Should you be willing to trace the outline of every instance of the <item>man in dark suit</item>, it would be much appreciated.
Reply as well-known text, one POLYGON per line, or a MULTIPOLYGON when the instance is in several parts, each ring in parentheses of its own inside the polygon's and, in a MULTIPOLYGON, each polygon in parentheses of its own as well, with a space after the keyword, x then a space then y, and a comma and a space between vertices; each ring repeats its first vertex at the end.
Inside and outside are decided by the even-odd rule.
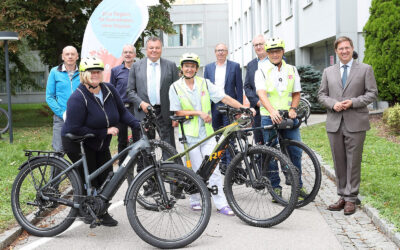
MULTIPOLYGON (((172 122, 169 117, 172 114, 169 109, 170 104, 168 94, 170 85, 178 79, 178 70, 174 62, 161 58, 162 50, 162 41, 157 37, 150 37, 146 43, 146 53, 147 57, 135 62, 130 69, 127 91, 128 98, 133 103, 134 109, 134 115, 137 119, 142 120, 147 112, 147 108, 150 104, 154 109, 157 116, 157 123, 160 128, 160 138, 175 147, 174 131, 172 122)), ((134 138, 135 142, 138 138, 134 138)))
MULTIPOLYGON (((227 61, 228 50, 226 45, 222 43, 216 45, 215 50, 215 54, 218 61, 205 65, 204 78, 209 79, 210 81, 224 90, 225 94, 233 98, 242 104, 243 102, 243 85, 240 65, 238 63, 228 60, 227 61)), ((220 102, 216 104, 212 103, 211 112, 212 110, 212 125, 214 130, 218 130, 220 128, 229 124, 229 120, 227 116, 219 113, 216 107, 224 104, 220 102)), ((224 173, 224 167, 229 163, 230 159, 229 152, 221 160, 220 168, 224 173)))
POLYGON ((347 37, 339 37, 334 44, 336 54, 339 58, 340 62, 325 69, 323 73, 322 80, 318 95, 319 100, 327 109, 327 115, 326 128, 328 136, 330 142, 336 176, 337 192, 341 199, 327 208, 332 211, 339 211, 343 209, 345 215, 353 214, 356 210, 355 205, 359 191, 361 168, 362 154, 366 131, 370 129, 369 120, 369 113, 367 105, 376 100, 378 92, 372 66, 354 61, 352 57, 353 53, 353 44, 351 39, 347 37))
MULTIPOLYGON (((252 43, 257 57, 252 60, 247 64, 246 71, 246 75, 244 85, 244 89, 246 96, 250 103, 250 107, 254 108, 256 111, 256 115, 254 118, 254 122, 253 127, 261 127, 260 104, 259 98, 257 94, 254 79, 255 73, 259 67, 259 66, 268 61, 267 54, 265 48, 265 40, 263 35, 259 34, 253 39, 252 43)), ((263 136, 262 131, 258 130, 254 130, 254 139, 257 144, 263 144, 263 136)))

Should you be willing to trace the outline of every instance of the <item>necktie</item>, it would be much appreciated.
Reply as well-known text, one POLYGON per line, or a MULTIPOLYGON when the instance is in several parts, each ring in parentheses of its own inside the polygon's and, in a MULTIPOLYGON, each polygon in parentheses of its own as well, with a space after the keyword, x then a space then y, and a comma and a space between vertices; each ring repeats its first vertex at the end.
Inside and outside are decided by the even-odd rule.
POLYGON ((149 90, 149 99, 152 106, 154 106, 157 102, 157 91, 156 74, 156 69, 157 63, 153 62, 152 61, 151 66, 152 66, 151 77, 150 85, 147 87, 151 88, 149 90))
POLYGON ((344 65, 342 66, 344 69, 342 77, 342 84, 343 88, 345 87, 347 79, 347 69, 348 65, 344 65))

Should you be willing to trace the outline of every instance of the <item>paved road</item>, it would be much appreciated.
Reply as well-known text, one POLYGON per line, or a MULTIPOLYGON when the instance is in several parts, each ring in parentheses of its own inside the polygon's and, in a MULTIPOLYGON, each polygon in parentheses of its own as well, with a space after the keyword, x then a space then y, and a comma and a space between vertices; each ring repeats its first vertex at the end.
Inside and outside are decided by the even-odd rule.
MULTIPOLYGON (((214 208, 209 224, 202 236, 189 246, 190 249, 313 249, 399 249, 376 228, 369 217, 359 209, 354 215, 344 216, 342 212, 333 212, 326 210, 326 205, 337 200, 335 183, 324 175, 320 191, 315 201, 306 207, 295 210, 291 216, 282 223, 272 228, 258 228, 249 226, 237 218, 218 214, 214 208)), ((111 212, 120 224, 114 228, 100 227, 92 229, 81 222, 75 222, 70 229, 57 237, 49 238, 40 238, 31 236, 20 240, 12 246, 16 249, 147 249, 153 248, 138 237, 131 228, 127 218, 125 208, 121 203, 127 186, 123 186, 114 198, 111 212)), ((312 115, 309 124, 324 121, 325 115, 312 115)))

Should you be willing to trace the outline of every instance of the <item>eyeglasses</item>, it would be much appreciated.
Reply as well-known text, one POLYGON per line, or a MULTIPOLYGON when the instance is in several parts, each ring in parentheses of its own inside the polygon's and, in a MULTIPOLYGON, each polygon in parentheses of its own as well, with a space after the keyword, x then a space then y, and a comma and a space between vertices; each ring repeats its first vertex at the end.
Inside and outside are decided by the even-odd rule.
POLYGON ((215 50, 216 53, 223 53, 228 50, 220 49, 219 50, 215 50))
POLYGON ((260 46, 264 47, 265 46, 264 43, 256 43, 258 44, 254 44, 253 47, 260 47, 260 46))

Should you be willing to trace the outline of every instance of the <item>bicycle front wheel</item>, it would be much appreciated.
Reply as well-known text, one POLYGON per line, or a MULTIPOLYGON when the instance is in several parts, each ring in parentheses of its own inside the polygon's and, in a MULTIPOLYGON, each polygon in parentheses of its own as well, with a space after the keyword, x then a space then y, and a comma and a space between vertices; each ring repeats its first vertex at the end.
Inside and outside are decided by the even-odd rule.
POLYGON ((210 197, 209 192, 201 179, 197 177, 193 171, 176 164, 165 164, 159 170, 162 183, 166 191, 167 202, 163 199, 163 195, 157 179, 156 168, 150 169, 136 177, 128 195, 128 199, 126 208, 129 221, 132 227, 139 237, 151 245, 160 248, 180 248, 189 244, 198 238, 205 229, 210 219, 211 209, 210 197), (152 210, 143 208, 140 201, 143 194, 147 189, 148 182, 153 182, 156 187, 155 192, 151 194, 152 203, 157 205, 158 210, 152 210), (201 211, 192 211, 189 199, 184 199, 176 198, 175 192, 179 192, 187 195, 193 195, 197 197, 201 208, 201 211), (176 187, 175 191, 171 191, 172 184, 176 187))
POLYGON ((11 200, 12 210, 17 221, 21 227, 33 235, 43 237, 50 237, 59 234, 67 229, 74 221, 79 210, 57 202, 44 199, 43 196, 61 199, 67 202, 78 202, 79 197, 82 193, 81 184, 79 177, 74 171, 70 171, 55 179, 54 173, 60 173, 68 167, 62 161, 54 158, 43 157, 35 159, 26 164, 18 174, 13 184, 11 195, 11 200), (47 188, 42 188, 51 181, 54 181, 47 188))
POLYGON ((308 100, 302 97, 300 100, 299 104, 297 108, 297 113, 299 114, 304 112, 306 120, 307 119, 308 119, 311 113, 311 105, 308 101, 308 100))
POLYGON ((289 159, 277 150, 266 146, 254 146, 249 148, 247 154, 241 153, 235 156, 228 168, 226 173, 224 187, 226 194, 227 201, 232 209, 239 218, 250 225, 260 227, 270 227, 278 224, 284 221, 294 211, 298 196, 298 179, 296 171, 289 159), (274 182, 273 178, 278 176, 288 178, 293 182, 291 186, 284 185, 273 187, 274 182), (249 165, 246 167, 246 158, 249 165))
POLYGON ((298 141, 284 139, 280 144, 281 148, 290 159, 297 169, 300 174, 299 175, 301 183, 300 185, 299 200, 296 206, 297 208, 302 207, 308 204, 314 200, 320 188, 321 182, 322 177, 320 164, 315 154, 308 146, 303 143, 298 141), (289 154, 290 151, 293 154, 289 154))
POLYGON ((7 132, 9 125, 9 119, 7 111, 1 108, 0 109, 0 134, 3 134, 7 132))

